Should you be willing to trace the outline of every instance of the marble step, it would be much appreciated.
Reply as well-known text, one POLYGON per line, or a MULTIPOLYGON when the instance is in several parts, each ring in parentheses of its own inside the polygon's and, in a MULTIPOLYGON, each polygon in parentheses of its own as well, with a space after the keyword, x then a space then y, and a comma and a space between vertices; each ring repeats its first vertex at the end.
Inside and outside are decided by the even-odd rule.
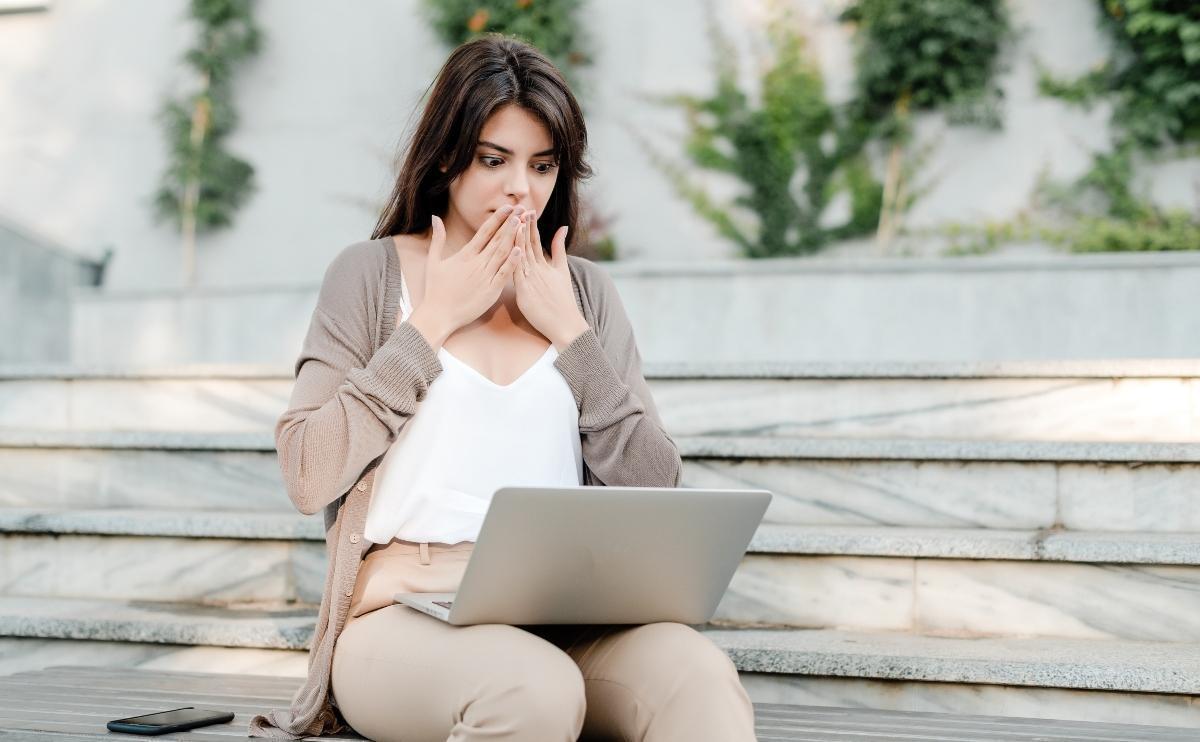
MULTIPOLYGON (((731 626, 778 626, 883 630, 947 636, 1047 636, 1183 642, 1200 631, 1200 540, 1190 534, 1142 534, 762 525, 717 609, 714 623, 731 626)), ((163 511, 56 511, 0 509, 0 584, 8 595, 198 601, 213 604, 300 600, 319 602, 325 567, 322 528, 316 518, 286 513, 238 513, 163 511), (169 551, 171 560, 154 558, 169 551)))
POLYGON ((1194 534, 1141 534, 905 529, 822 526, 796 527, 763 526, 755 538, 755 551, 742 560, 712 622, 733 627, 793 627, 891 631, 946 637, 1049 637, 1193 643, 1200 638, 1200 539, 1194 534))
POLYGON ((324 524, 322 515, 303 515, 296 511, 249 511, 178 509, 159 510, 139 508, 62 509, 42 508, 0 507, 0 534, 96 535, 225 539, 247 539, 267 542, 295 540, 324 542, 324 524))
POLYGON ((11 431, 0 430, 0 506, 67 508, 209 508, 227 510, 294 510, 282 483, 272 436, 260 433, 244 434, 88 433, 11 431))
MULTIPOLYGON (((762 523, 747 550, 756 554, 869 556, 947 559, 1001 560, 1200 566, 1200 534, 1172 533, 1097 532, 807 525, 762 523)), ((323 519, 318 515, 306 516, 294 511, 159 510, 108 508, 87 510, 7 507, 0 509, 0 534, 97 535, 226 539, 324 541, 323 519)))
POLYGON ((307 671, 308 651, 239 648, 125 641, 47 639, 0 636, 0 676, 65 664, 104 667, 138 667, 152 669, 225 673, 229 672, 303 678, 307 671))
MULTIPOLYGON (((684 458, 683 487, 767 489, 775 493, 766 521, 784 524, 877 525, 1011 529, 1063 528, 1089 531, 1200 532, 1200 444, 822 439, 676 438, 684 458)), ((267 510, 292 510, 281 481, 270 434, 145 433, 37 431, 0 431, 0 507, 96 508, 101 507, 267 510)))
POLYGON ((311 644, 318 604, 265 604, 258 606, 219 607, 168 601, 122 601, 114 599, 82 599, 18 596, 0 596, 0 636, 13 637, 135 642, 269 649, 307 649, 311 644))
MULTIPOLYGON (((936 711, 1200 727, 1200 644, 1054 639, 963 639, 913 636, 888 632, 724 629, 703 628, 705 634, 732 657, 753 700, 760 702, 936 711)), ((107 601, 34 601, 0 596, 0 672, 35 669, 59 662, 66 651, 80 658, 75 664, 98 664, 107 651, 113 665, 220 671, 219 660, 240 664, 255 674, 303 675, 303 668, 280 657, 289 654, 302 661, 308 639, 299 616, 247 617, 231 611, 227 629, 220 629, 216 613, 193 619, 193 608, 160 604, 157 612, 107 601), (238 643, 237 647, 188 644, 211 639, 238 643), (255 661, 271 665, 261 671, 255 661), (218 648, 223 654, 203 653, 218 648), (271 632, 272 620, 280 630, 271 632)))
POLYGON ((877 632, 825 630, 736 630, 709 630, 705 633, 728 653, 740 670, 743 682, 755 702, 853 706, 882 709, 1042 717, 1200 727, 1200 644, 1025 638, 960 639, 877 632))
POLYGON ((326 551, 324 543, 307 540, 173 537, 72 534, 0 533, 0 594, 45 597, 107 598, 150 601, 193 601, 211 605, 238 605, 265 602, 320 602, 326 573, 326 551))
MULTIPOLYGON (((1012 462, 1156 463, 1200 464, 1200 442, 1076 441, 1001 441, 958 439, 775 438, 750 436, 672 436, 685 458, 823 459, 1012 462)), ((226 433, 163 431, 45 431, 24 429, 0 431, 0 449, 83 449, 274 452, 276 447, 270 432, 226 433)))
MULTIPOLYGON (((893 363, 649 364, 644 369, 668 430, 678 436, 950 438, 1013 440, 1200 441, 1200 396, 1195 393, 1200 367, 1196 360, 1109 360, 988 363, 893 363)), ((263 432, 272 430, 278 416, 287 406, 292 384, 291 368, 271 366, 179 366, 132 368, 0 365, 0 429, 263 432)))
MULTIPOLYGON (((1200 695, 1200 644, 1049 639, 967 639, 917 636, 885 632, 782 629, 726 629, 703 627, 705 633, 733 655, 744 672, 845 676, 1114 690, 1200 695), (889 666, 882 658, 907 660, 904 666, 889 666)), ((35 598, 0 596, 0 636, 142 642, 191 645, 306 650, 311 646, 317 606, 306 605, 259 608, 214 608, 167 602, 35 598)))

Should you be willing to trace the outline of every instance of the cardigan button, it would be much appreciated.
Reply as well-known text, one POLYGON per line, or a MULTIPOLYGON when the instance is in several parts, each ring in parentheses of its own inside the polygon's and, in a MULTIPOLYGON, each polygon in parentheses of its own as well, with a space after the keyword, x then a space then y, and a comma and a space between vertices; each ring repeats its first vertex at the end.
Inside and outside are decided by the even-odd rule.
POLYGON ((353 544, 358 544, 360 541, 360 535, 356 533, 350 534, 349 541, 353 544))
POLYGON ((353 589, 349 589, 344 592, 346 597, 352 597, 353 595, 353 589))
POLYGON ((364 492, 366 488, 365 487, 365 483, 361 482, 359 484, 358 482, 356 489, 361 492, 364 492))

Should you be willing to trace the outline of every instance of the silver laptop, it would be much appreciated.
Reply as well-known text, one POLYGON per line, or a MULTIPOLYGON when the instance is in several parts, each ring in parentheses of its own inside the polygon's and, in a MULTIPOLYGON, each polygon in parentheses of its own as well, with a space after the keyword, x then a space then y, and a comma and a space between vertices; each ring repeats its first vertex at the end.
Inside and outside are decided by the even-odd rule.
POLYGON ((511 624, 639 624, 663 621, 697 624, 710 620, 768 506, 772 494, 764 490, 737 490, 582 486, 578 487, 504 487, 495 492, 457 593, 396 593, 394 600, 455 625, 490 623, 511 624))

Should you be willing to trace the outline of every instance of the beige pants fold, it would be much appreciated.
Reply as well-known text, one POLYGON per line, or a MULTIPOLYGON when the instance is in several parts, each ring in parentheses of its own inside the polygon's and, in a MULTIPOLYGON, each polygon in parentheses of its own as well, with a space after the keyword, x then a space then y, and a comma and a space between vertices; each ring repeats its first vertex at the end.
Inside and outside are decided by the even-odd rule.
POLYGON ((349 619, 335 646, 331 683, 335 702, 352 728, 372 740, 414 742, 621 740, 653 742, 742 742, 754 740, 753 708, 730 659, 707 638, 687 625, 667 622, 632 626, 512 626, 496 624, 456 627, 391 601, 394 592, 455 592, 474 544, 417 544, 395 541, 383 547, 372 547, 360 568, 349 619))

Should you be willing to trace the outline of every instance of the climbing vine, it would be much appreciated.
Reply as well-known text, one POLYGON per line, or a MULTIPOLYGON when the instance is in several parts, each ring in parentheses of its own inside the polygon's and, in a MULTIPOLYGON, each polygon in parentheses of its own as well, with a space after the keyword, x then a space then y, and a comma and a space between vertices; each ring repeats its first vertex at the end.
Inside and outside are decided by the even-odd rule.
POLYGON ((422 8, 426 17, 443 43, 451 48, 486 33, 498 33, 517 37, 536 47, 557 66, 575 89, 580 82, 576 74, 579 69, 591 63, 591 56, 585 45, 584 37, 576 18, 584 0, 423 0, 422 8))
POLYGON ((691 163, 699 168, 735 176, 745 189, 731 204, 718 204, 681 164, 665 156, 636 131, 631 131, 675 188, 721 235, 735 243, 746 258, 814 253, 831 240, 873 230, 878 213, 880 190, 869 169, 854 127, 826 99, 822 77, 806 50, 803 36, 789 13, 780 12, 767 23, 770 62, 761 81, 761 103, 755 105, 739 87, 736 51, 710 15, 709 32, 715 51, 716 93, 708 97, 683 94, 651 97, 651 101, 682 109, 686 113, 689 132, 684 146, 691 163), (849 200, 849 216, 831 225, 826 211, 834 197, 844 192, 849 200), (740 218, 748 210, 750 219, 740 218))
POLYGON ((1087 107, 1102 99, 1112 105, 1110 124, 1114 144, 1111 151, 1094 154, 1092 168, 1072 185, 1050 184, 1044 189, 1048 204, 1076 222, 1061 230, 1058 240, 1074 251, 1200 249, 1200 218, 1181 209, 1162 210, 1134 189, 1134 178, 1139 162, 1195 152, 1200 144, 1200 5, 1184 0, 1099 0, 1101 25, 1114 46, 1109 60, 1077 79, 1058 78, 1043 69, 1038 83, 1041 93, 1087 107))
POLYGON ((1012 37, 1011 23, 1003 0, 853 0, 840 18, 855 25, 856 67, 856 97, 851 105, 852 117, 868 135, 889 146, 877 238, 884 250, 899 230, 902 216, 912 201, 905 165, 906 152, 911 136, 911 116, 919 111, 943 111, 949 123, 1000 127, 1002 118, 1001 105, 1003 94, 996 81, 1004 49, 1012 37))
POLYGON ((856 27, 857 69, 854 99, 839 107, 828 102, 820 70, 807 53, 802 30, 782 3, 773 5, 767 31, 769 63, 761 81, 761 105, 754 105, 739 88, 735 51, 709 16, 715 56, 716 93, 708 97, 683 95, 657 96, 654 100, 684 109, 689 127, 684 149, 692 166, 735 176, 746 191, 730 204, 717 204, 682 165, 653 150, 642 136, 633 132, 681 195, 749 258, 813 253, 832 240, 876 232, 885 245, 899 227, 899 216, 918 195, 907 184, 922 153, 905 153, 910 135, 910 117, 916 111, 943 110, 951 122, 999 126, 1001 92, 993 80, 1011 32, 1003 0, 854 0, 840 18, 856 27), (867 157, 868 145, 875 140, 889 148, 883 184, 874 176, 867 157), (839 220, 832 216, 837 202, 848 216, 839 220), (747 209, 751 219, 738 218, 747 209))
POLYGON ((170 221, 181 230, 184 252, 184 284, 190 286, 194 282, 195 234, 229 226, 236 211, 255 190, 253 166, 224 149, 225 140, 236 126, 237 117, 233 102, 233 76, 238 64, 257 54, 263 37, 254 21, 251 0, 190 0, 189 11, 198 28, 195 44, 184 54, 184 62, 196 75, 196 89, 185 96, 165 102, 158 115, 164 126, 168 148, 168 163, 153 198, 154 211, 158 221, 170 221))

